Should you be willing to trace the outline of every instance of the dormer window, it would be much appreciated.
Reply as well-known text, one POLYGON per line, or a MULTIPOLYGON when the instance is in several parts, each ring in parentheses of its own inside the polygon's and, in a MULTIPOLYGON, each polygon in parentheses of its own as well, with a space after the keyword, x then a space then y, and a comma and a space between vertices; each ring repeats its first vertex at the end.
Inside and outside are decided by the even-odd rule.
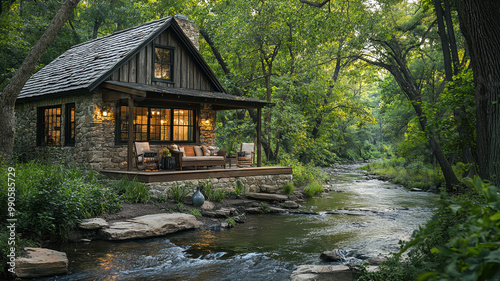
POLYGON ((174 49, 170 47, 154 46, 153 67, 153 71, 154 73, 153 78, 155 81, 166 82, 173 82, 173 53, 174 49))

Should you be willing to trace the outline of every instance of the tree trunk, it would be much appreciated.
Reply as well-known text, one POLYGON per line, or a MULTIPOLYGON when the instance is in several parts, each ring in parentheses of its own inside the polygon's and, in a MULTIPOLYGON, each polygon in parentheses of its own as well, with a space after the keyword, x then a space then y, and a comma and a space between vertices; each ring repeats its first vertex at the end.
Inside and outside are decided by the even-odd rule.
POLYGON ((1 107, 0 112, 0 142, 0 160, 4 158, 10 159, 12 155, 14 143, 15 125, 15 114, 14 112, 15 102, 19 94, 26 82, 30 77, 36 65, 43 54, 54 40, 59 31, 68 19, 80 0, 66 0, 49 25, 44 33, 36 43, 27 56, 9 83, 0 94, 0 103, 1 107))
POLYGON ((492 180, 496 185, 500 186, 500 93, 500 41, 500 7, 497 0, 485 0, 481 1, 469 0, 456 0, 461 30, 466 40, 471 59, 474 77, 476 104, 477 132, 477 160, 479 168, 479 174, 482 178, 492 180))
POLYGON ((448 40, 446 33, 444 24, 444 20, 443 9, 441 4, 441 0, 434 0, 434 4, 437 18, 438 26, 438 33, 441 41, 442 49, 444 60, 444 65, 446 80, 448 81, 452 81, 453 72, 452 69, 452 64, 450 50, 448 40))

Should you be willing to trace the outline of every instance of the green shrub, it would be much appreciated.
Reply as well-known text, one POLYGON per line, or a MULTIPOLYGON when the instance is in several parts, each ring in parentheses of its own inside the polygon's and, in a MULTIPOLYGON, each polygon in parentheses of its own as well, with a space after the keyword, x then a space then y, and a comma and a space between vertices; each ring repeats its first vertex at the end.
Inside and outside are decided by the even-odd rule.
POLYGON ((235 220, 231 218, 226 218, 225 220, 228 224, 230 227, 234 227, 236 224, 235 220))
POLYGON ((221 188, 220 188, 213 190, 212 195, 212 196, 209 201, 213 201, 220 202, 225 198, 227 194, 225 190, 221 188))
MULTIPOLYGON (((120 200, 112 190, 104 189, 94 173, 75 168, 68 168, 61 165, 46 165, 35 162, 20 164, 15 164, 15 183, 16 211, 15 216, 18 221, 16 231, 24 235, 24 237, 39 240, 59 238, 64 238, 73 227, 82 219, 97 216, 103 213, 116 211, 121 208, 120 200)), ((0 217, 7 217, 7 189, 1 188, 0 193, 0 217)), ((0 173, 0 185, 7 186, 8 173, 0 173)))
POLYGON ((212 182, 206 181, 208 182, 203 182, 201 183, 202 187, 201 192, 204 196, 206 200, 219 202, 223 200, 227 196, 227 192, 221 188, 217 189, 213 189, 211 183, 212 182))
POLYGON ((121 195, 124 201, 128 203, 148 203, 150 200, 149 188, 142 183, 138 182, 135 178, 131 181, 124 177, 122 180, 114 182, 112 185, 112 187, 118 195, 121 195))
POLYGON ((168 193, 169 198, 171 198, 178 203, 183 201, 186 196, 190 193, 190 189, 187 187, 183 185, 179 185, 175 184, 169 188, 168 193))
POLYGON ((304 186, 314 181, 321 181, 326 179, 327 175, 321 168, 317 167, 312 164, 304 164, 298 161, 299 160, 292 159, 288 157, 281 161, 280 165, 292 167, 293 182, 296 187, 304 186))
POLYGON ((269 213, 271 210, 269 206, 264 202, 260 202, 259 205, 259 207, 263 213, 269 213))
POLYGON ((282 188, 283 193, 286 194, 293 194, 295 190, 295 187, 292 182, 287 182, 282 188))
POLYGON ((313 182, 304 188, 303 192, 306 196, 307 197, 312 197, 317 194, 321 194, 323 191, 323 187, 320 183, 316 182, 313 182))

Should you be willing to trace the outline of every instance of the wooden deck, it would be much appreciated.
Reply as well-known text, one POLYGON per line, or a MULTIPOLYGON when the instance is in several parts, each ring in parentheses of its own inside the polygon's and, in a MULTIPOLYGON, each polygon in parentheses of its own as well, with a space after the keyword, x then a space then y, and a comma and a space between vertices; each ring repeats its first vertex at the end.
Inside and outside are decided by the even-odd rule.
POLYGON ((100 172, 109 177, 115 179, 121 179, 126 176, 130 179, 136 178, 140 182, 146 183, 159 182, 179 181, 186 180, 204 179, 213 178, 243 177, 250 176, 271 175, 288 174, 292 174, 292 167, 268 166, 270 167, 259 167, 237 168, 225 168, 192 170, 174 171, 136 171, 114 170, 100 170, 100 172))

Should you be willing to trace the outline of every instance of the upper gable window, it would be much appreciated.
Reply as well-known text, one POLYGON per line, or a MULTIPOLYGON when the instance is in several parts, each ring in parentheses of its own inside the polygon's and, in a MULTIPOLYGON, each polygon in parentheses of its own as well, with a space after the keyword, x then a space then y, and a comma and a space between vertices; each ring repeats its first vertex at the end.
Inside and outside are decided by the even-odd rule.
POLYGON ((173 82, 173 55, 174 49, 167 47, 154 46, 153 69, 154 75, 153 73, 154 80, 158 81, 162 81, 173 82))

